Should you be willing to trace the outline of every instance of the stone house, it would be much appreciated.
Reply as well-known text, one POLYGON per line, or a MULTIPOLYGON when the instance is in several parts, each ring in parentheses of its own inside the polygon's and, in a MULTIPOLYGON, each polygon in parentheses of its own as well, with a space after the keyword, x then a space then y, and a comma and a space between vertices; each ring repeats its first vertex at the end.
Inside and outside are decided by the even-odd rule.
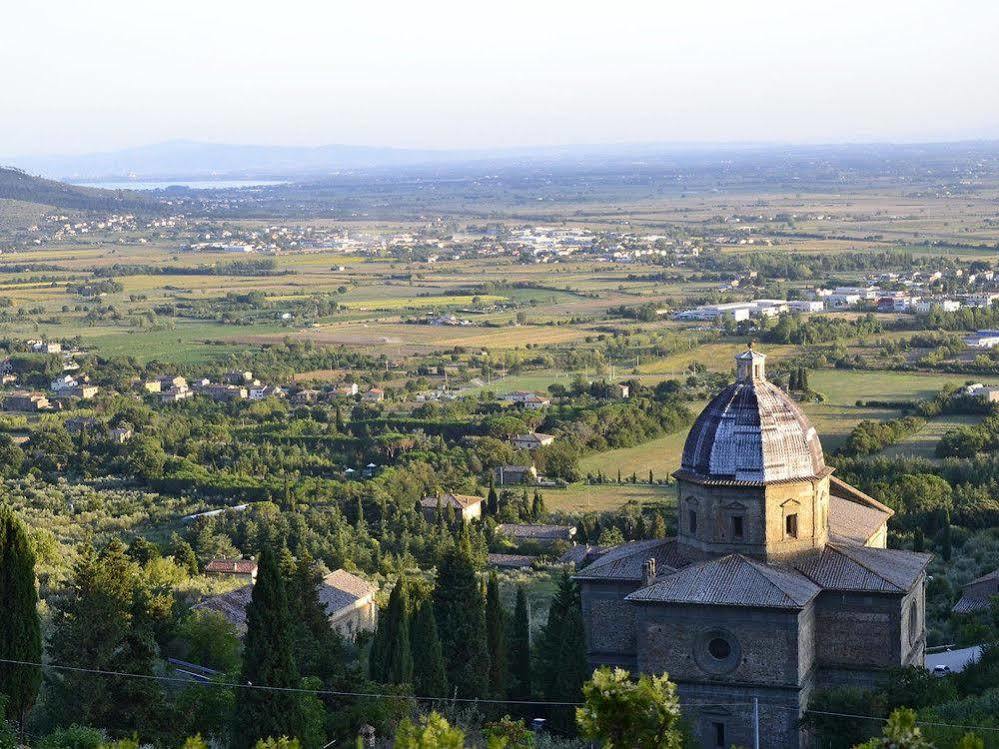
POLYGON ((443 511, 447 507, 451 507, 456 517, 464 521, 480 519, 482 514, 483 497, 450 493, 440 495, 423 497, 420 503, 422 513, 428 522, 436 521, 438 511, 443 511))
POLYGON ((555 440, 554 435, 534 432, 514 436, 511 440, 511 444, 518 449, 534 450, 552 444, 555 440))
POLYGON ((973 580, 962 587, 962 596, 952 609, 955 614, 975 614, 991 610, 992 598, 999 597, 999 568, 973 580))
POLYGON ((251 583, 255 582, 257 574, 258 566, 256 561, 252 559, 239 559, 235 560, 223 559, 216 559, 208 563, 205 568, 205 574, 211 576, 227 577, 246 580, 251 583))

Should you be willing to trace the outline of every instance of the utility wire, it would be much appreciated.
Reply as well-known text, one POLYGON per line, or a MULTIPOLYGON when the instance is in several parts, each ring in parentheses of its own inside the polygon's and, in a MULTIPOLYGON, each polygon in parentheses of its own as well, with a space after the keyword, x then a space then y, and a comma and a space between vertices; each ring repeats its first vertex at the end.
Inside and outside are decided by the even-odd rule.
MULTIPOLYGON (((0 658, 0 663, 112 677, 130 678, 218 687, 342 697, 411 699, 418 701, 500 704, 557 707, 581 707, 585 703, 529 700, 507 700, 483 698, 434 697, 400 694, 325 690, 218 681, 199 681, 188 678, 163 675, 143 674, 75 666, 0 658)), ((918 725, 980 731, 999 731, 999 727, 991 727, 916 720, 918 725)), ((885 717, 805 709, 805 713, 835 717, 870 720, 888 722, 885 717)), ((734 702, 715 702, 691 700, 681 700, 682 704, 700 707, 752 707, 754 703, 734 702)), ((768 703, 765 707, 797 712, 798 708, 768 703)))

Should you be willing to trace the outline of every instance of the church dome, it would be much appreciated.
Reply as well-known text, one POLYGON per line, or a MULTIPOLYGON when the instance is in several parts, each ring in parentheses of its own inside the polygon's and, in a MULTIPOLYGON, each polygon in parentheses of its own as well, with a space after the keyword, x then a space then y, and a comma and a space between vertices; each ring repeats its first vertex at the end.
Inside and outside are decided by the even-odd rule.
POLYGON ((696 481, 764 483, 810 479, 827 474, 820 441, 816 431, 794 401, 778 387, 765 379, 765 356, 751 349, 736 356, 737 380, 713 398, 696 420, 686 440, 678 476, 696 481))

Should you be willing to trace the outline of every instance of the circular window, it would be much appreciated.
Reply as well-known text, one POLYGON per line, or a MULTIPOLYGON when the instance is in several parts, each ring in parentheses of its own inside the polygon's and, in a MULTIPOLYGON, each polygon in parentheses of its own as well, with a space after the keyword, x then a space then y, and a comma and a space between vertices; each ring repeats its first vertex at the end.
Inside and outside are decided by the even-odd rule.
POLYGON ((718 660, 726 660, 731 654, 731 646, 729 642, 723 638, 719 637, 715 637, 708 642, 708 650, 712 657, 718 660))
POLYGON ((722 675, 734 671, 738 666, 742 658, 741 646, 736 636, 726 629, 718 628, 712 628, 700 633, 695 642, 693 655, 695 660, 702 670, 712 675, 722 675))

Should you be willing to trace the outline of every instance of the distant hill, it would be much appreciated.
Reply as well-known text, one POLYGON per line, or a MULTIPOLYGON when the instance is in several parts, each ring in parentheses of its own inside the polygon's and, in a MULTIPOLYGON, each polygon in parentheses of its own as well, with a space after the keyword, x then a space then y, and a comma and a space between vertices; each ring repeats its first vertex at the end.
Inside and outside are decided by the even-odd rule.
POLYGON ((10 200, 44 205, 66 210, 101 211, 123 211, 146 212, 157 210, 158 204, 138 193, 128 191, 85 188, 30 175, 19 169, 0 167, 0 200, 10 200))

